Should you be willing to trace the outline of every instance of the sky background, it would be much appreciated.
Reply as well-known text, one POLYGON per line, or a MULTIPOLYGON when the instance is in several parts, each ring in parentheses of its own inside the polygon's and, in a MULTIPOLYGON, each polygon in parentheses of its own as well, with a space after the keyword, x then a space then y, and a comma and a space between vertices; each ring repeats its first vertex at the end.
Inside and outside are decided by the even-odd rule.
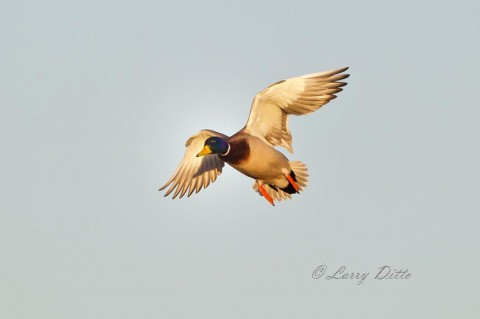
POLYGON ((480 171, 478 76, 480 69, 480 6, 478 1, 321 1, 92 1, 2 1, 0 5, 0 139, 1 143, 0 190, 0 318, 349 318, 353 316, 375 318, 477 318, 480 313, 479 203, 478 198, 480 171), (273 207, 251 190, 253 181, 227 166, 215 184, 188 199, 172 200, 156 190, 168 180, 184 153, 184 141, 201 129, 208 128, 232 135, 245 124, 254 94, 280 79, 349 66, 348 84, 336 99, 312 115, 290 118, 295 153, 288 158, 307 163, 311 182, 302 194, 273 207), (374 275, 383 264, 413 273, 408 280, 373 280, 374 275), (343 265, 350 272, 371 273, 360 286, 357 280, 325 280, 343 265), (322 264, 328 267, 322 279, 312 279, 313 270, 322 264))

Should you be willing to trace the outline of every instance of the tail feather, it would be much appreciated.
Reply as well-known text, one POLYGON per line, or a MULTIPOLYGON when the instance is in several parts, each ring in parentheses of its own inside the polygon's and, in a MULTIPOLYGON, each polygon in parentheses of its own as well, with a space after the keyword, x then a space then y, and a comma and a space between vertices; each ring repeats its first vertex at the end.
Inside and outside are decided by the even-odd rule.
MULTIPOLYGON (((291 177, 296 181, 298 185, 304 188, 307 186, 308 178, 308 170, 305 164, 299 161, 289 162, 292 172, 291 177)), ((296 190, 290 193, 287 189, 283 190, 273 185, 264 184, 264 187, 269 195, 276 201, 286 200, 287 199, 291 199, 291 193, 296 193, 296 190)), ((260 196, 263 196, 259 191, 257 182, 254 182, 253 187, 254 191, 258 192, 260 196)))
POLYGON ((295 176, 295 181, 302 187, 306 187, 308 182, 308 171, 307 167, 303 162, 299 161, 291 161, 293 162, 289 162, 291 168, 295 176))

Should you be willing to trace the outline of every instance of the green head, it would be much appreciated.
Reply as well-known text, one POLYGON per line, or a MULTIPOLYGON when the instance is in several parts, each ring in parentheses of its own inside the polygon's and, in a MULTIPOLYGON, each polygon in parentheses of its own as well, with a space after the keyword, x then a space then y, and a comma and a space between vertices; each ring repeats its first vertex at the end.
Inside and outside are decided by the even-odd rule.
POLYGON ((224 154, 228 152, 230 148, 228 142, 224 139, 220 137, 211 137, 206 140, 204 144, 204 148, 197 154, 197 157, 209 154, 224 154))

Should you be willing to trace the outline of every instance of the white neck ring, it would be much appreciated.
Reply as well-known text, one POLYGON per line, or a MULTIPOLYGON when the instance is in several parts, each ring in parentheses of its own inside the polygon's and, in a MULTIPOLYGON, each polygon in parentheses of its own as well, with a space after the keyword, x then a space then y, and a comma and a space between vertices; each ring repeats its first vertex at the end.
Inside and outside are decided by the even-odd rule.
POLYGON ((228 148, 226 152, 227 153, 221 154, 219 155, 224 156, 228 155, 229 152, 231 147, 230 146, 229 142, 228 144, 228 148))

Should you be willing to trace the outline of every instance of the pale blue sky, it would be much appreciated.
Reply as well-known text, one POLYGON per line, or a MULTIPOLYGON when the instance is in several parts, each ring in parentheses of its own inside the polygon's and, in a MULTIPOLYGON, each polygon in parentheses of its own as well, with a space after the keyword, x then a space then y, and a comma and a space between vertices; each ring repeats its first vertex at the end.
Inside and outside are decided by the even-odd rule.
POLYGON ((480 289, 478 244, 480 159, 477 91, 480 49, 480 5, 475 1, 440 2, 330 1, 213 2, 99 1, 47 1, 2 2, 0 6, 0 137, 2 148, 0 193, 0 318, 350 318, 354 316, 374 318, 478 318, 480 289), (273 207, 251 190, 252 180, 227 167, 214 185, 189 199, 171 200, 156 190, 169 178, 184 153, 184 141, 204 127, 232 135, 245 124, 254 94, 282 78, 350 66, 348 85, 336 100, 310 116, 290 118, 295 153, 288 158, 305 161, 311 174, 308 188, 292 200, 273 207), (328 275, 344 264, 350 272, 371 272, 366 282, 312 279, 313 270, 325 263, 328 275), (409 269, 413 276, 407 280, 373 280, 374 272, 382 265, 409 269))

